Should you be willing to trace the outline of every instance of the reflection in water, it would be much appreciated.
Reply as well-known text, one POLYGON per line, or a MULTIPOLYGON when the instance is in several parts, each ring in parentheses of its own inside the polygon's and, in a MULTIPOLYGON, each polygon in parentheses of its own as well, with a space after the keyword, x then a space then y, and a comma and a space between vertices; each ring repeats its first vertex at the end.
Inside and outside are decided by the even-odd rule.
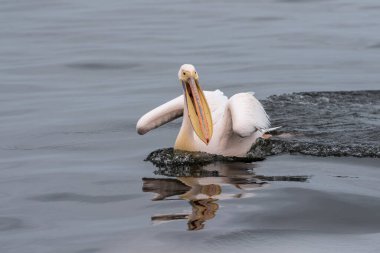
POLYGON ((154 174, 177 178, 143 178, 143 191, 148 192, 157 193, 152 201, 176 200, 174 199, 187 200, 192 208, 192 213, 178 213, 152 216, 152 222, 163 222, 186 219, 189 230, 199 230, 204 228, 206 221, 214 218, 219 208, 218 201, 225 199, 234 199, 251 197, 255 195, 251 191, 269 185, 268 181, 283 181, 306 182, 309 176, 272 176, 256 175, 254 171, 255 164, 239 163, 216 163, 202 167, 172 168, 158 168, 154 174), (238 192, 229 193, 231 186, 238 192))
POLYGON ((214 218, 219 207, 219 205, 215 202, 218 200, 214 199, 210 198, 211 199, 205 199, 193 201, 189 201, 192 206, 192 214, 189 216, 188 221, 188 229, 191 230, 198 230, 203 229, 204 225, 204 222, 213 218, 214 218))

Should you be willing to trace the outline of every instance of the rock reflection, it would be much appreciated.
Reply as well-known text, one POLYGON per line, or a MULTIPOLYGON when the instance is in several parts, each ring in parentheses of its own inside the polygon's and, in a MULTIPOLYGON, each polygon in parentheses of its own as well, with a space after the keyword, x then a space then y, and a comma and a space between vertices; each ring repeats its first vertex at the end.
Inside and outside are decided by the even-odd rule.
POLYGON ((143 191, 155 193, 154 201, 184 200, 188 201, 192 208, 192 211, 188 213, 178 213, 159 215, 155 215, 151 217, 153 222, 165 222, 177 220, 187 220, 188 230, 200 230, 204 228, 205 222, 214 218, 219 208, 218 200, 244 198, 255 196, 252 191, 269 185, 268 182, 281 181, 306 182, 309 176, 270 176, 258 175, 254 172, 255 164, 247 163, 216 163, 201 167, 201 166, 181 168, 176 167, 162 168, 158 168, 155 172, 155 174, 172 178, 143 178, 143 191))

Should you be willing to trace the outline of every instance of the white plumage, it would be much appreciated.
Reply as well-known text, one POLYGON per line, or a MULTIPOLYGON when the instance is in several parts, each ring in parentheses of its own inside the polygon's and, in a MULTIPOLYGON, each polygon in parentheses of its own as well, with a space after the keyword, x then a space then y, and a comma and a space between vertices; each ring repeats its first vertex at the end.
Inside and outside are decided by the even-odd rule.
POLYGON ((139 134, 142 135, 160 126, 176 119, 183 115, 184 103, 184 96, 182 95, 152 110, 141 117, 137 123, 136 129, 139 134))
POLYGON ((193 130, 189 117, 187 117, 188 111, 185 105, 184 96, 182 95, 156 108, 141 117, 137 124, 137 129, 138 133, 143 134, 166 123, 184 115, 182 125, 175 144, 175 148, 190 151, 198 151, 228 156, 237 156, 244 157, 258 137, 261 137, 265 131, 269 126, 269 119, 264 109, 259 101, 254 97, 252 93, 242 93, 236 94, 229 99, 219 90, 213 91, 204 91, 204 93, 211 111, 214 131, 213 135, 208 145, 201 141, 193 130))

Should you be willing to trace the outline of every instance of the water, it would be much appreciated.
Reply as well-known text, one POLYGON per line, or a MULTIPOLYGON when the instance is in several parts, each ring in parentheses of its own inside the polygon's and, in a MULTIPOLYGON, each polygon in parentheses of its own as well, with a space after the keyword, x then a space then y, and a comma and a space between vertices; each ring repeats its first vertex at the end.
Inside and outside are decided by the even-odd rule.
POLYGON ((252 89, 261 100, 273 94, 302 91, 372 90, 379 89, 380 77, 380 32, 379 4, 376 0, 351 1, 173 1, 92 1, 2 0, 0 8, 0 252, 81 252, 137 252, 173 250, 187 252, 198 250, 220 252, 260 250, 264 252, 306 252, 318 251, 377 252, 379 248, 379 187, 380 173, 377 159, 337 158, 314 158, 298 156, 277 156, 255 164, 254 168, 239 168, 237 177, 228 177, 231 168, 215 168, 228 174, 208 175, 211 194, 221 192, 230 197, 215 197, 217 206, 205 203, 216 214, 203 222, 204 229, 188 232, 188 218, 164 223, 150 220, 154 216, 192 213, 194 199, 151 201, 155 194, 143 191, 146 178, 170 178, 178 180, 173 174, 156 175, 157 168, 143 160, 154 149, 173 146, 179 123, 172 123, 143 137, 135 134, 135 123, 143 113, 180 94, 181 88, 175 74, 182 63, 192 63, 198 68, 201 85, 207 90, 220 89, 228 95, 252 89), (250 186, 263 181, 267 187, 258 187, 251 191, 238 189, 231 182, 240 181, 242 173, 250 186), (306 181, 267 181, 270 176, 307 177, 306 181), (247 198, 235 198, 240 194, 246 194, 247 198))

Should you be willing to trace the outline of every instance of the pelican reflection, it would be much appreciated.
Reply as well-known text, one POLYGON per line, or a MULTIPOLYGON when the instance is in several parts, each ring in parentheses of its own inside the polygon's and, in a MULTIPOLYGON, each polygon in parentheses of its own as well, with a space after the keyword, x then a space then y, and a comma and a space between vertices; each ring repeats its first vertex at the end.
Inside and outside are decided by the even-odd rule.
POLYGON ((199 230, 204 228, 206 221, 213 219, 219 209, 218 202, 227 199, 234 199, 252 197, 254 196, 253 191, 268 186, 270 181, 288 181, 303 182, 307 181, 308 176, 270 176, 258 175, 254 172, 255 164, 247 163, 217 163, 199 167, 194 167, 193 169, 181 170, 181 173, 174 168, 160 168, 155 171, 155 174, 175 177, 176 178, 143 178, 143 191, 155 193, 154 201, 186 200, 191 206, 191 212, 181 213, 175 213, 160 215, 155 215, 151 217, 153 222, 165 222, 177 220, 187 220, 188 230, 199 230))

